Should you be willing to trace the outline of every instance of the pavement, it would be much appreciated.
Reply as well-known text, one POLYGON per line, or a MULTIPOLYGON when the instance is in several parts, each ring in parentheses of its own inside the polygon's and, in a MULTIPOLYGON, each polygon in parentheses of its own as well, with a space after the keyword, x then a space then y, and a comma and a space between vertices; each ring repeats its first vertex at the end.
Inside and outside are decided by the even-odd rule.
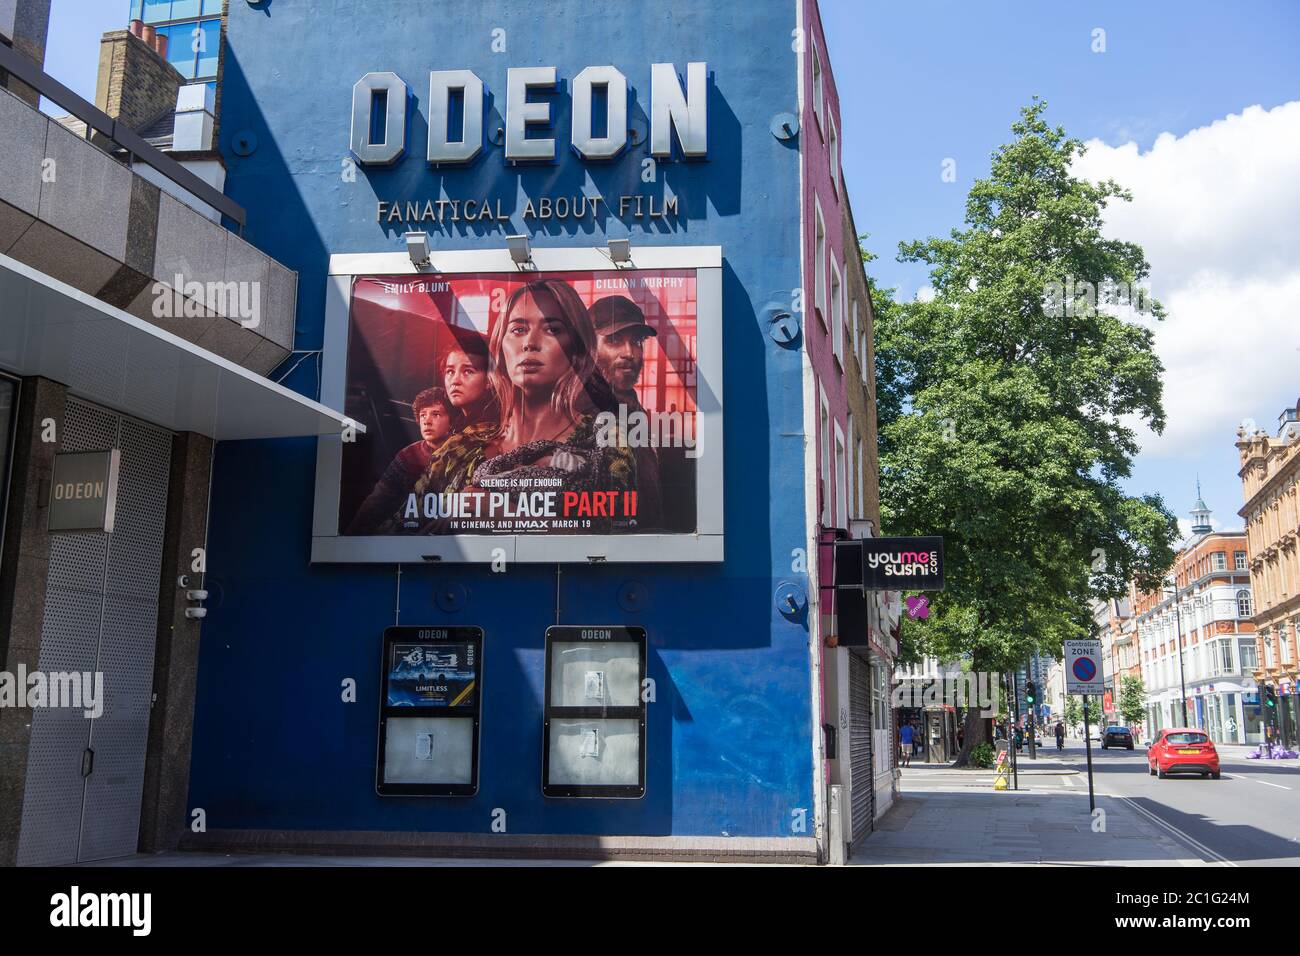
POLYGON ((929 763, 902 769, 902 796, 852 857, 852 865, 943 865, 1204 866, 1207 862, 1194 849, 1120 799, 1105 795, 1096 797, 1097 814, 1090 812, 1086 778, 1072 762, 1044 757, 1031 761, 1026 752, 1019 761, 1019 790, 993 791, 994 776, 991 771, 961 770, 929 763))
POLYGON ((1180 776, 1161 780, 1148 774, 1145 745, 1139 744, 1134 751, 1092 748, 1093 780, 1098 818, 1089 814, 1087 757, 1082 740, 1069 740, 1063 753, 1050 746, 1033 761, 1025 750, 1018 757, 1019 791, 994 791, 992 771, 958 770, 946 765, 916 764, 902 770, 901 797, 850 860, 856 865, 942 865, 946 864, 1230 867, 1244 865, 1300 865, 1300 760, 1246 760, 1254 747, 1219 745, 1223 772, 1221 781, 1180 776))
POLYGON ((551 867, 695 866, 740 865, 745 864, 714 864, 705 862, 643 861, 536 860, 530 859, 402 857, 284 853, 241 853, 237 854, 190 851, 175 851, 156 854, 141 854, 110 860, 79 864, 83 868, 274 868, 397 867, 401 868, 482 867, 551 867))

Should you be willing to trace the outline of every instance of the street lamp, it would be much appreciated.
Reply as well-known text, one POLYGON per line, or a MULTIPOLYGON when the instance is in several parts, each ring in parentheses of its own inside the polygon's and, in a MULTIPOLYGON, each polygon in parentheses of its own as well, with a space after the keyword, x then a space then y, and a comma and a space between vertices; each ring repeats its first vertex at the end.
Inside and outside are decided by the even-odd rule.
POLYGON ((1180 591, 1175 575, 1174 582, 1174 601, 1173 608, 1175 616, 1178 650, 1179 671, 1180 681, 1182 725, 1188 727, 1186 688, 1185 684, 1183 640, 1181 629, 1181 615, 1179 605, 1180 591))

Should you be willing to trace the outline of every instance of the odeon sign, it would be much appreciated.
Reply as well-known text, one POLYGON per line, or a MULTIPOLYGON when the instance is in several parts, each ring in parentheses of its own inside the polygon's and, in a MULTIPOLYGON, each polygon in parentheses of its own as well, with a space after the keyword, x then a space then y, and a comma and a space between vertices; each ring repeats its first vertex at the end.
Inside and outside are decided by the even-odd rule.
MULTIPOLYGON (((431 164, 466 164, 475 161, 484 149, 485 84, 471 69, 430 72, 427 161, 431 164), (453 118, 460 132, 459 140, 449 139, 453 118)), ((703 62, 688 63, 684 87, 672 63, 651 64, 649 154, 658 159, 672 157, 674 130, 684 157, 698 159, 707 155, 707 65, 703 62)), ((572 79, 572 149, 585 160, 602 161, 616 159, 628 145, 628 84, 626 76, 613 66, 589 66, 572 79), (605 136, 595 136, 594 103, 597 88, 603 90, 606 107, 605 136)), ((353 86, 350 151, 366 166, 389 166, 399 161, 406 151, 409 90, 405 82, 393 72, 369 72, 353 86), (385 119, 382 142, 375 133, 376 111, 383 108, 385 119)), ((508 68, 503 147, 507 162, 553 161, 556 157, 556 139, 526 136, 530 127, 551 124, 551 103, 528 101, 531 90, 556 90, 558 80, 555 66, 508 68)))

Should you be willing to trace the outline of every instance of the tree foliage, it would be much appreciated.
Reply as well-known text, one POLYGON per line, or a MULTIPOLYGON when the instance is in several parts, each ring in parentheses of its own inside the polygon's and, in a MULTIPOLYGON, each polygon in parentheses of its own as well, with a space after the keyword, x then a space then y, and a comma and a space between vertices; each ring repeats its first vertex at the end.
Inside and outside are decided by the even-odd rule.
MULTIPOLYGON (((1137 287, 1149 274, 1142 248, 1103 236, 1102 215, 1109 202, 1130 197, 1114 182, 1091 183, 1070 174, 1083 144, 1044 122, 1045 104, 1035 98, 1012 127, 1015 138, 995 151, 989 176, 974 183, 966 200, 965 227, 942 237, 900 244, 899 260, 928 264, 934 299, 899 303, 890 292, 873 288, 883 529, 886 534, 941 534, 945 537, 947 590, 933 597, 929 619, 906 624, 927 652, 947 660, 969 652, 975 670, 1009 670, 1039 651, 1059 657, 1063 640, 1091 636, 1091 601, 1123 594, 1129 580, 1153 588, 1173 561, 1176 523, 1158 495, 1130 496, 1120 487, 1138 450, 1133 424, 1142 421, 1158 432, 1163 428, 1162 366, 1154 351, 1152 334, 1111 291, 1137 287), (1096 307, 1052 300, 1051 290, 1071 283, 1097 289, 1096 307)), ((984 735, 967 726, 963 758, 984 735)), ((1161 319, 1160 303, 1138 300, 1137 309, 1161 319)))
POLYGON ((1129 727, 1145 720, 1147 702, 1143 679, 1139 676, 1130 674, 1121 676, 1119 690, 1118 710, 1122 718, 1129 727))

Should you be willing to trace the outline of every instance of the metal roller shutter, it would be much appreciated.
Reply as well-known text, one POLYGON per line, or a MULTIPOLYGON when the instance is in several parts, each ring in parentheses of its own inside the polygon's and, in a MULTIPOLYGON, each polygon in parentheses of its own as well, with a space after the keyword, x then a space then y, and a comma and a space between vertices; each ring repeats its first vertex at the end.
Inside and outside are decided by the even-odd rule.
POLYGON ((850 718, 849 749, 851 793, 851 843, 855 844, 872 831, 874 815, 874 784, 872 746, 871 668, 867 662, 850 650, 849 656, 849 684, 850 718))

